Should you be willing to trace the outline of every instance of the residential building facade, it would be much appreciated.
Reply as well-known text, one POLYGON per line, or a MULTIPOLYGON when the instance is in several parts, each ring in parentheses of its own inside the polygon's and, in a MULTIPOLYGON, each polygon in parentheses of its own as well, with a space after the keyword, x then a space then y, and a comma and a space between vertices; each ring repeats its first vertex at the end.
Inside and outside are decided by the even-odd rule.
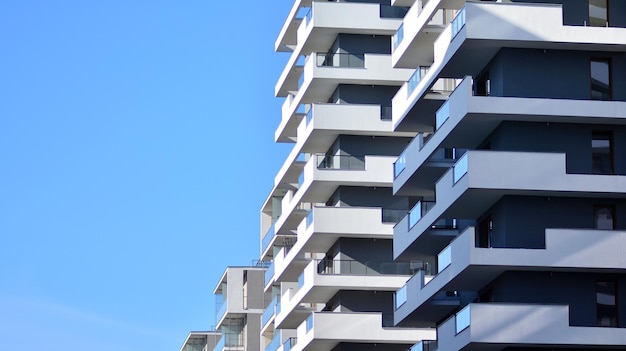
POLYGON ((418 340, 435 338, 434 328, 395 328, 393 321, 393 295, 414 273, 434 263, 421 260, 393 261, 393 227, 412 205, 407 197, 393 197, 393 162, 414 136, 414 132, 395 132, 391 118, 391 99, 414 70, 392 67, 391 40, 408 8, 390 5, 390 1, 296 1, 293 5, 275 43, 276 51, 289 53, 289 59, 275 87, 276 96, 284 99, 281 120, 275 132, 276 142, 293 144, 292 150, 276 175, 273 187, 261 210, 261 259, 270 264, 265 277, 265 292, 272 298, 262 318, 261 340, 264 351, 341 350, 406 350, 418 340))
POLYGON ((418 133, 394 164, 394 195, 411 197, 416 204, 394 229, 394 258, 398 260, 429 259, 436 261, 436 270, 416 273, 396 294, 395 323, 400 326, 437 327, 437 340, 419 343, 415 349, 468 350, 517 350, 540 349, 580 350, 626 348, 626 278, 623 251, 626 237, 626 85, 622 78, 626 72, 626 2, 612 0, 534 1, 430 1, 414 1, 394 39, 393 66, 414 69, 414 73, 393 98, 393 122, 395 131, 418 133), (448 19, 449 24, 439 25, 431 21, 438 16, 448 19))
POLYGON ((266 303, 263 290, 264 275, 265 267, 261 266, 237 267, 228 267, 223 274, 214 291, 216 302, 216 329, 221 332, 221 337, 212 351, 260 351, 260 341, 259 337, 261 316, 266 303))

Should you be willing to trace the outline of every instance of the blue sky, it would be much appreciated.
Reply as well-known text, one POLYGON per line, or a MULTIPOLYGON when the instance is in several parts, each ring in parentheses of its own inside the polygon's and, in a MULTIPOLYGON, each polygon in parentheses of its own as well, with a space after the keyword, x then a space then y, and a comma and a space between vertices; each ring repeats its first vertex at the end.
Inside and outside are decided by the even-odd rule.
POLYGON ((171 1, 147 0, 119 1, 26 0, 1 2, 0 11, 0 350, 30 350, 35 346, 51 351, 85 348, 92 350, 178 350, 188 331, 207 329, 214 323, 214 299, 211 291, 227 265, 246 265, 259 256, 259 210, 273 183, 273 178, 289 148, 273 143, 273 133, 280 120, 280 99, 273 98, 273 87, 288 56, 274 53, 273 45, 292 0, 223 2, 200 0, 171 1))

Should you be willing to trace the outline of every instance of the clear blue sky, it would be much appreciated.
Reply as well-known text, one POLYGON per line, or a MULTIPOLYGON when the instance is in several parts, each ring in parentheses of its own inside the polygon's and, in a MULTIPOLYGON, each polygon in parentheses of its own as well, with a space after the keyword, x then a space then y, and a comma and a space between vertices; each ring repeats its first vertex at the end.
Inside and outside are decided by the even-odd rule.
POLYGON ((289 149, 273 143, 273 133, 280 120, 281 100, 273 97, 273 87, 288 56, 272 52, 274 41, 293 1, 132 0, 80 1, 79 0, 2 1, 0 16, 0 350, 124 350, 177 351, 189 330, 203 330, 215 323, 213 290, 226 265, 246 265, 259 256, 259 209, 270 190, 274 176, 289 149))

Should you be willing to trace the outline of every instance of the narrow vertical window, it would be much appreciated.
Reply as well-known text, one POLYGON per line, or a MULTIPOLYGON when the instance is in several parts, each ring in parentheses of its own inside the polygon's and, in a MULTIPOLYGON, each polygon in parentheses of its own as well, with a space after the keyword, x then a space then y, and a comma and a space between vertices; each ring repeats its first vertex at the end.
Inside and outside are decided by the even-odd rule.
POLYGON ((487 248, 491 247, 491 243, 493 227, 493 222, 491 216, 486 217, 486 218, 479 222, 477 235, 476 240, 476 246, 482 248, 487 248))
POLYGON ((597 326, 606 327, 617 327, 618 323, 617 306, 617 289, 616 282, 612 280, 598 280, 596 283, 596 306, 597 326))
POLYGON ((589 25, 597 27, 605 27, 609 25, 608 20, 608 0, 589 0, 589 7, 588 5, 589 13, 589 25))
POLYGON ((610 79, 611 69, 611 63, 609 58, 592 58, 590 62, 591 93, 590 96, 592 100, 611 100, 611 83, 610 79))
POLYGON ((592 151, 592 174, 614 174, 613 163, 613 145, 612 134, 609 132, 593 132, 591 145, 592 151))
POLYGON ((611 230, 615 229, 615 206, 611 205, 598 205, 594 207, 594 218, 595 228, 605 230, 611 230))

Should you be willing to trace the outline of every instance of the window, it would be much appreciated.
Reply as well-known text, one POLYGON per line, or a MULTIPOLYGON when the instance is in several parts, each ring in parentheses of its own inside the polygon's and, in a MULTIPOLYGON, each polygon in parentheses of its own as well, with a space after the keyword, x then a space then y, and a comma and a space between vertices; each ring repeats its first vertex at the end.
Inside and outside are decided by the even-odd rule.
POLYGON ((594 220, 595 228, 605 230, 611 230, 615 229, 615 206, 611 205, 598 205, 594 207, 594 220))
POLYGON ((592 151, 592 174, 614 174, 613 163, 613 140, 611 132, 593 132, 591 145, 592 151))
POLYGON ((596 283, 596 308, 597 326, 604 327, 617 327, 618 323, 617 306, 617 289, 616 282, 612 280, 598 280, 596 283))
POLYGON ((477 80, 475 88, 475 95, 478 96, 489 96, 491 93, 491 87, 490 83, 489 72, 488 72, 484 74, 479 78, 477 80))
POLYGON ((591 91, 590 98, 593 100, 611 100, 611 83, 610 79, 611 73, 611 62, 609 58, 591 58, 590 65, 591 91))
POLYGON ((605 27, 609 25, 608 16, 608 0, 589 0, 589 7, 588 5, 589 13, 589 25, 597 27, 605 27))

